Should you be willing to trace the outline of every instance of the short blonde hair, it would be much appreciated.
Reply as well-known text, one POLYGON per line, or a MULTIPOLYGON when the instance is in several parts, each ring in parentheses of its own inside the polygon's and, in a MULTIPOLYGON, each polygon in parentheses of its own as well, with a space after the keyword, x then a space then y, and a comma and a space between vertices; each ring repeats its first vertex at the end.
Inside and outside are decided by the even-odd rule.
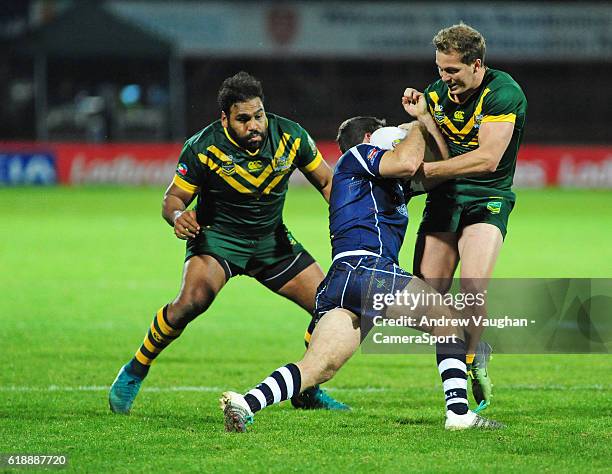
POLYGON ((463 64, 472 64, 476 59, 480 59, 484 63, 486 48, 485 39, 478 31, 466 24, 460 23, 440 30, 433 38, 433 43, 437 50, 446 54, 453 52, 457 52, 461 54, 463 64))

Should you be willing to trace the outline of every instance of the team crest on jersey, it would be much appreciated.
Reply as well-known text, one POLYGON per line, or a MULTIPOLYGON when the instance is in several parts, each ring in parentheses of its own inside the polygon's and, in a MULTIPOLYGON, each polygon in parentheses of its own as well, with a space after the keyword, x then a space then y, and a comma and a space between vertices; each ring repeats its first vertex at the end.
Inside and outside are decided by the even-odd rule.
POLYGON ((453 117, 454 121, 459 122, 464 122, 464 111, 460 110, 458 110, 454 112, 453 117))
POLYGON ((483 114, 479 114, 475 116, 475 121, 474 128, 478 129, 480 126, 482 122, 483 116, 483 114))
POLYGON ((263 164, 261 160, 254 160, 248 162, 247 167, 249 171, 258 171, 262 169, 263 168, 263 164))
POLYGON ((235 167, 233 162, 227 163, 228 162, 224 162, 221 166, 222 172, 226 175, 231 175, 235 173, 235 167))
POLYGON ((487 210, 488 210, 493 214, 498 214, 500 213, 502 204, 501 201, 491 201, 487 203, 487 210))
POLYGON ((408 212, 407 208, 405 204, 401 204, 401 205, 396 207, 396 211, 400 214, 406 217, 408 217, 408 212))
POLYGON ((176 170, 179 175, 184 176, 186 175, 188 171, 188 166, 183 163, 179 163, 176 170))
POLYGON ((292 164, 288 163, 288 158, 285 156, 283 156, 276 159, 275 158, 274 167, 274 171, 277 173, 283 173, 287 171, 291 166, 291 165, 292 164))
POLYGON ((373 165, 376 156, 378 152, 378 148, 372 148, 369 153, 368 152, 367 158, 371 165, 372 163, 373 165))
POLYGON ((434 108, 434 116, 435 120, 439 122, 443 122, 445 118, 445 114, 443 108, 443 106, 439 104, 436 104, 434 108))

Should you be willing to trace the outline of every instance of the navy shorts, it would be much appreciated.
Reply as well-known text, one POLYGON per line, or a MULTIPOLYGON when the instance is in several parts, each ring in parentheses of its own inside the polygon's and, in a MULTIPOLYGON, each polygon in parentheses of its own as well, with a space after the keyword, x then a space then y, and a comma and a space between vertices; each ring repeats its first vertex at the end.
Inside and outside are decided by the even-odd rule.
POLYGON ((383 257, 371 256, 352 256, 341 258, 334 262, 317 290, 313 322, 315 324, 327 312, 336 308, 345 308, 360 317, 365 317, 375 293, 393 293, 406 287, 413 276, 402 269, 391 260, 383 257))

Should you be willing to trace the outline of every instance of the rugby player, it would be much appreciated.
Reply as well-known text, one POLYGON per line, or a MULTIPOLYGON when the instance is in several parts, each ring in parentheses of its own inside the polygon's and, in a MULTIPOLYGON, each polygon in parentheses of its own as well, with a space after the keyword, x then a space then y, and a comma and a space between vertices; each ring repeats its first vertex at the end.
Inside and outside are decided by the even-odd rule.
MULTIPOLYGON (((428 193, 414 252, 414 274, 422 278, 443 294, 448 291, 460 259, 461 263, 460 277, 462 292, 484 295, 507 231, 508 219, 515 203, 515 194, 511 191, 518 150, 521 142, 526 116, 527 104, 525 95, 517 83, 508 73, 485 66, 485 39, 478 31, 463 23, 440 30, 433 39, 436 50, 435 56, 440 78, 421 92, 408 87, 403 94, 411 104, 425 97, 430 112, 447 142, 451 158, 444 161, 423 163, 421 171, 425 178, 448 180, 428 193)), ((472 381, 473 393, 482 410, 490 404, 492 387, 487 368, 491 347, 480 340, 483 328, 472 324, 468 329, 468 372, 472 381)), ((473 307, 474 313, 485 309, 473 307)))
MULTIPOLYGON (((319 265, 283 224, 282 213, 290 175, 298 167, 328 202, 333 175, 309 134, 297 123, 265 111, 263 90, 260 81, 243 71, 224 80, 217 95, 222 117, 186 141, 179 158, 176 173, 163 198, 162 216, 173 229, 177 238, 186 240, 186 254, 180 291, 174 300, 158 310, 141 346, 132 359, 121 368, 110 390, 109 402, 112 412, 127 414, 151 365, 159 354, 184 331, 189 322, 206 311, 223 286, 234 276, 244 274, 252 277, 274 292, 291 300, 313 315, 316 289, 324 276, 319 265), (187 208, 197 195, 195 211, 187 208)), ((315 386, 292 400, 295 408, 349 409, 315 386)))
MULTIPOLYGON (((395 149, 385 150, 368 144, 372 133, 385 123, 373 117, 355 117, 344 122, 340 127, 337 140, 343 153, 335 169, 330 200, 330 230, 333 260, 331 268, 318 290, 316 301, 315 320, 316 326, 309 346, 302 360, 282 366, 244 395, 233 392, 224 392, 220 400, 226 431, 244 432, 253 420, 253 415, 265 407, 293 397, 309 387, 331 379, 360 345, 362 318, 368 317, 367 308, 362 306, 362 296, 366 302, 379 287, 392 294, 398 290, 418 293, 437 294, 436 290, 398 267, 398 254, 405 234, 408 218, 405 204, 406 194, 403 180, 415 175, 424 157, 426 130, 436 127, 426 110, 424 99, 420 99, 420 105, 406 107, 415 112, 420 122, 395 149)), ((473 428, 500 428, 502 424, 484 418, 469 410, 467 398, 466 348, 464 329, 449 324, 435 327, 415 326, 422 330, 448 339, 436 345, 437 360, 446 400, 446 428, 453 430, 473 428)), ((447 307, 432 305, 424 308, 430 317, 452 314, 452 310, 447 307)), ((392 304, 387 308, 386 317, 396 318, 407 310, 392 304)))

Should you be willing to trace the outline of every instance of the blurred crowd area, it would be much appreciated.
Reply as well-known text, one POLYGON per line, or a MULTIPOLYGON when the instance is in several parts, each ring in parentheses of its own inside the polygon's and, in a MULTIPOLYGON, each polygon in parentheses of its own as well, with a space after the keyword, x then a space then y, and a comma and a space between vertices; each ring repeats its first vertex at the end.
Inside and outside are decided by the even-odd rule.
MULTIPOLYGON (((336 5, 337 16, 331 19, 364 36, 385 26, 378 24, 378 2, 266 2, 122 1, 103 2, 59 0, 3 1, 0 13, 0 141, 35 140, 105 142, 147 141, 180 141, 220 116, 215 95, 223 79, 243 69, 263 80, 268 110, 300 122, 317 139, 334 139, 338 124, 352 115, 376 115, 396 124, 406 120, 399 101, 405 86, 422 88, 437 78, 433 47, 426 42, 400 48, 383 42, 362 49, 350 44, 327 49, 304 31, 315 12, 336 5), (346 15, 347 10, 359 15, 367 6, 373 23, 353 27, 358 18, 346 15), (247 21, 253 9, 266 11, 261 23, 247 21), (225 18, 227 27, 210 20, 216 11, 225 18), (222 14, 243 11, 247 19, 222 14), (171 5, 176 17, 166 18, 171 5), (198 15, 210 22, 198 25, 198 15), (159 37, 159 48, 149 39, 159 37), (234 40, 245 48, 231 47, 234 40), (266 29, 264 41, 260 29, 266 29), (82 31, 77 27, 83 18, 82 31)), ((607 30, 612 31, 612 6, 607 2, 556 2, 557 7, 581 5, 583 10, 593 8, 602 35, 585 23, 586 47, 572 49, 563 45, 549 51, 544 46, 519 54, 505 46, 506 37, 496 38, 488 21, 469 12, 489 41, 489 66, 507 71, 522 85, 529 102, 526 143, 610 143, 611 113, 612 44, 607 30), (507 55, 495 54, 496 48, 506 47, 507 55)), ((430 38, 435 32, 436 18, 428 17, 417 37, 430 38)), ((547 2, 521 2, 525 8, 550 8, 547 2)), ((394 24, 389 27, 401 31, 401 25, 394 24)), ((440 16, 440 23, 453 16, 440 16)), ((454 16, 463 20, 460 9, 454 16)), ((552 27, 533 25, 531 29, 552 27)))

